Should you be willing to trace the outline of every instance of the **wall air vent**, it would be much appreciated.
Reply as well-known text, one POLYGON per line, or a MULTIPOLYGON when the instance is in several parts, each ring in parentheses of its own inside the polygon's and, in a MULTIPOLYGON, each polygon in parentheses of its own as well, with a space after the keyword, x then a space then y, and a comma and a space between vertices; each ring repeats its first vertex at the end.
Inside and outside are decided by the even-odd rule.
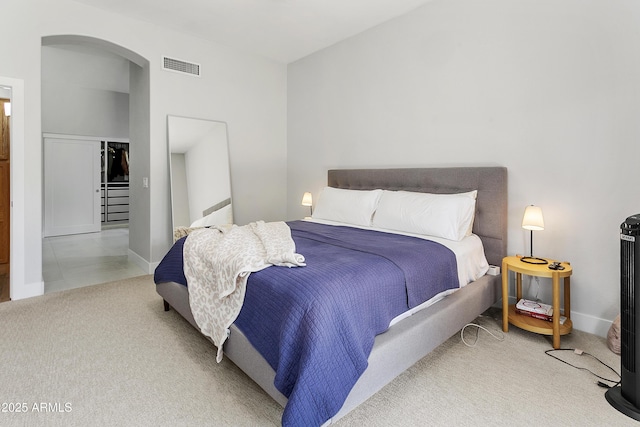
POLYGON ((163 64, 163 69, 169 71, 181 73, 199 77, 201 72, 201 68, 200 64, 189 62, 183 60, 162 56, 163 64))

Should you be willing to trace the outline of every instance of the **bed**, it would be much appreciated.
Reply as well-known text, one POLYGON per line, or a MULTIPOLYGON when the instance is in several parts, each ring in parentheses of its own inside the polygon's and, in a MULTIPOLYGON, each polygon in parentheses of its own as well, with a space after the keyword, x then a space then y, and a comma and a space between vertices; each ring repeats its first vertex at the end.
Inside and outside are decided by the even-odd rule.
MULTIPOLYGON (((396 377, 457 332, 466 324, 490 307, 499 299, 501 282, 500 276, 485 274, 436 302, 394 323, 385 331, 374 337, 365 368, 338 407, 330 410, 328 417, 323 417, 315 424, 326 424, 335 422, 367 399, 396 377)), ((328 170, 328 188, 365 191, 380 189, 421 193, 450 194, 477 192, 474 208, 473 233, 481 241, 487 263, 493 265, 499 265, 506 254, 507 234, 507 172, 505 167, 452 167, 448 168, 368 169, 328 170)), ((286 410, 289 399, 273 384, 277 379, 273 365, 258 351, 235 323, 230 326, 229 336, 224 345, 224 355, 246 373, 286 410)), ((165 310, 174 309, 199 330, 191 310, 187 286, 173 281, 157 280, 156 288, 159 295, 163 297, 165 310)), ((305 224, 297 225, 292 223, 292 227, 305 229, 298 232, 309 232, 305 228, 314 226, 305 224)), ((283 416, 283 424, 306 424, 310 420, 285 422, 283 416)), ((241 318, 236 323, 242 324, 241 318)))

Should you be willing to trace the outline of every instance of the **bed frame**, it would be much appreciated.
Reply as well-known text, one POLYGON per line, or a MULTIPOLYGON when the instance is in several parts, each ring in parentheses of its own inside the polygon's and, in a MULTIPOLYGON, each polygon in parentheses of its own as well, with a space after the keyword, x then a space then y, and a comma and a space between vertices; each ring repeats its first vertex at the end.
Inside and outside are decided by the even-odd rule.
MULTIPOLYGON (((341 409, 327 424, 335 422, 377 392, 384 386, 452 336, 499 300, 500 296, 501 276, 486 275, 431 306, 397 323, 384 333, 377 336, 368 360, 369 366, 354 386, 341 409)), ((478 190, 476 209, 473 232, 481 238, 489 264, 499 266, 506 253, 507 237, 507 170, 503 167, 450 167, 446 168, 368 169, 328 170, 328 185, 337 188, 369 190, 376 188, 434 193, 456 193, 478 190)), ((273 386, 275 372, 249 342, 239 329, 232 325, 230 336, 224 345, 224 354, 250 377, 284 407, 288 399, 273 386)), ((177 283, 170 282, 157 284, 157 292, 163 297, 166 311, 172 307, 198 329, 190 309, 187 288, 177 283)))

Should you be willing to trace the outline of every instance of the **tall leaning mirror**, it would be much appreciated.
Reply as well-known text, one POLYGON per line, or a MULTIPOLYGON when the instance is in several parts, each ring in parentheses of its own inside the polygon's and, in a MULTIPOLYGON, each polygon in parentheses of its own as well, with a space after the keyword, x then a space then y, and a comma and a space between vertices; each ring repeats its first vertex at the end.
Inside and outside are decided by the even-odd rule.
POLYGON ((167 129, 170 163, 172 218, 173 229, 180 227, 198 227, 233 223, 233 209, 231 199, 231 192, 227 126, 224 122, 168 115, 167 120, 167 129))

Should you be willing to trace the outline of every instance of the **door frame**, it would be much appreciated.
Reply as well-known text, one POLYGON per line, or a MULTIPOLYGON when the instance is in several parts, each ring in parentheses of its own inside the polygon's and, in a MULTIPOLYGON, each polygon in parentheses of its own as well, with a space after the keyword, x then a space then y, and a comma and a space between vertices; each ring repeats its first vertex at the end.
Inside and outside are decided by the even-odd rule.
POLYGON ((3 279, 2 292, 0 295, 0 302, 11 300, 10 295, 11 246, 11 172, 10 168, 11 162, 11 128, 10 124, 11 120, 10 115, 5 116, 4 106, 11 103, 11 89, 6 90, 9 92, 6 98, 4 92, 5 88, 3 86, 3 93, 0 98, 0 119, 3 123, 2 128, 2 135, 0 135, 0 150, 3 157, 0 160, 0 182, 2 182, 2 186, 0 186, 0 197, 2 200, 3 211, 0 213, 3 217, 2 226, 3 229, 1 234, 2 238, 0 252, 7 255, 2 260, 2 273, 3 279), (5 134, 4 122, 6 116, 6 141, 4 140, 5 134))
MULTIPOLYGON (((0 76, 0 85, 10 87, 12 92, 10 97, 12 106, 10 126, 10 151, 11 155, 10 172, 10 258, 10 298, 14 300, 39 289, 29 290, 25 288, 25 241, 26 237, 25 222, 25 136, 25 109, 24 80, 0 76)), ((41 295, 43 290, 43 282, 39 284, 41 295)))

